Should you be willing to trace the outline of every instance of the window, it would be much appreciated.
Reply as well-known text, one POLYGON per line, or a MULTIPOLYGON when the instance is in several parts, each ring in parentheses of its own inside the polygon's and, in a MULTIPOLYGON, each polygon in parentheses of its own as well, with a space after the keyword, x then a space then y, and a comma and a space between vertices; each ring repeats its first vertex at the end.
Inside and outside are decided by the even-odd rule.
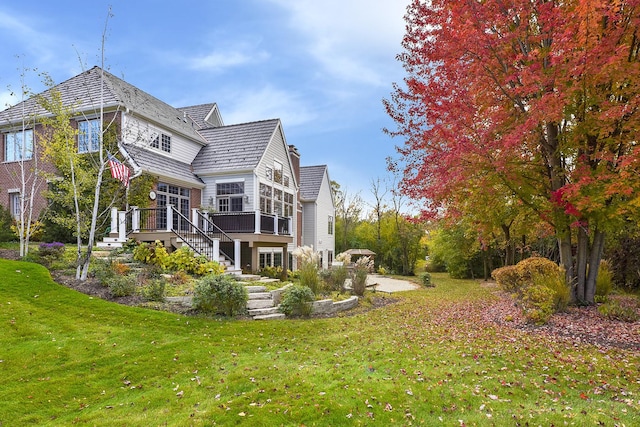
POLYGON ((20 218, 21 209, 20 194, 20 193, 15 192, 9 194, 10 202, 10 210, 13 217, 16 220, 20 218))
POLYGON ((81 153, 95 152, 99 150, 100 132, 101 132, 99 120, 95 118, 94 120, 82 121, 78 123, 78 152, 81 153))
POLYGON ((328 233, 329 235, 333 235, 334 233, 334 220, 333 216, 328 216, 328 233))
POLYGON ((268 214, 272 213, 272 187, 261 183, 260 186, 260 211, 268 214))
POLYGON ((33 156, 33 132, 32 128, 27 130, 9 133, 5 134, 5 147, 4 160, 7 162, 23 160, 30 160, 33 156))
POLYGON ((163 133, 159 135, 155 135, 152 139, 150 146, 153 148, 160 149, 163 151, 170 153, 171 151, 171 136, 163 133))
MULTIPOLYGON (((158 183, 157 188, 157 195, 156 204, 158 208, 164 207, 171 203, 183 215, 187 218, 190 218, 190 189, 164 183, 158 183)), ((157 229, 165 229, 167 226, 167 222, 166 211, 162 211, 158 213, 156 225, 157 229)), ((180 222, 178 216, 174 214, 173 219, 173 228, 177 229, 180 222)))
POLYGON ((293 215, 293 201, 294 197, 293 194, 287 193, 285 191, 284 196, 284 216, 287 217, 292 217, 293 215))
POLYGON ((274 161, 274 174, 273 181, 279 184, 283 184, 283 165, 280 163, 276 161, 275 163, 274 161))
POLYGON ((284 179, 283 184, 285 187, 289 187, 290 183, 290 177, 288 175, 284 175, 284 179))
POLYGON ((216 186, 216 193, 218 196, 223 195, 244 194, 244 182, 234 182, 232 183, 218 183, 216 186))
POLYGON ((273 209, 273 213, 279 216, 283 215, 283 191, 278 189, 273 189, 274 196, 273 209))
POLYGON ((243 212, 244 182, 231 182, 229 183, 218 183, 216 186, 216 193, 218 204, 218 211, 223 212, 243 212))
POLYGON ((271 181, 273 178, 273 169, 267 166, 265 169, 265 173, 266 179, 271 181))

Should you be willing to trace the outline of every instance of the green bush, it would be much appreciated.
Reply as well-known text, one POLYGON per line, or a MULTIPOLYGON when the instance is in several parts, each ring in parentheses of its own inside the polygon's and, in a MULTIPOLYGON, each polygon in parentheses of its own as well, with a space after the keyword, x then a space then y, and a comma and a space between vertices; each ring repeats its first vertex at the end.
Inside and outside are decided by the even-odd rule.
POLYGON ((426 272, 425 272, 420 275, 420 279, 423 286, 428 287, 435 287, 435 286, 432 282, 432 277, 430 273, 426 272))
POLYGON ((243 311, 246 307, 248 299, 248 293, 244 286, 229 275, 216 275, 212 274, 203 277, 197 281, 194 291, 193 304, 194 308, 205 312, 217 314, 218 313, 231 317, 243 311))
POLYGON ((492 272, 492 276, 504 291, 514 294, 522 303, 525 316, 529 322, 539 324, 546 323, 553 313, 565 310, 570 302, 571 290, 566 281, 564 269, 552 261, 542 257, 531 257, 520 262, 515 266, 508 266, 497 269, 492 272))
POLYGON ((571 290, 566 281, 566 276, 563 268, 559 267, 556 267, 556 271, 545 274, 535 273, 532 278, 533 284, 543 286, 551 290, 553 294, 553 311, 558 312, 565 311, 570 303, 571 295, 571 290))
POLYGON ((315 299, 315 296, 312 290, 306 286, 298 284, 299 285, 294 285, 287 288, 282 296, 281 302, 279 308, 281 312, 288 316, 303 316, 308 317, 312 311, 312 303, 315 299))
POLYGON ((265 266, 260 270, 259 275, 275 279, 279 279, 282 277, 283 269, 281 266, 265 266))
POLYGON ((492 271, 491 275, 499 286, 506 292, 511 293, 517 293, 520 288, 520 277, 518 269, 514 266, 504 266, 506 267, 499 268, 492 271))
POLYGON ((17 236, 12 232, 11 227, 14 221, 12 216, 10 210, 0 204, 0 241, 3 242, 13 241, 17 240, 17 236))
POLYGON ((615 320, 632 323, 640 320, 640 316, 639 316, 636 308, 631 306, 622 305, 619 301, 615 300, 610 300, 603 304, 597 307, 600 314, 606 318, 611 320, 615 320))
POLYGON ((526 319, 530 322, 537 324, 542 324, 546 323, 554 312, 554 291, 543 285, 533 285, 526 288, 523 292, 522 301, 524 308, 524 314, 526 319))
POLYGON ((137 280, 137 276, 132 274, 126 275, 114 275, 108 283, 109 290, 114 297, 120 297, 129 296, 135 294, 136 290, 137 280))
POLYGON ((599 300, 604 301, 611 291, 613 287, 613 273, 610 266, 609 261, 603 260, 600 264, 596 281, 596 286, 595 295, 599 300))
POLYGON ((344 284, 348 276, 348 272, 347 268, 343 265, 344 266, 336 266, 332 267, 330 271, 331 289, 333 291, 342 291, 344 288, 344 284))
POLYGON ((151 244, 144 242, 139 244, 133 251, 134 260, 147 264, 157 266, 164 270, 168 267, 169 261, 169 255, 166 249, 160 241, 156 241, 151 244))
POLYGON ((366 283, 367 275, 373 270, 374 266, 373 260, 369 257, 361 257, 354 263, 354 267, 352 275, 352 285, 353 293, 358 296, 363 296, 366 289, 366 283))
POLYGON ((156 278, 148 281, 145 285, 141 287, 140 292, 142 297, 147 301, 155 301, 160 302, 164 301, 166 281, 164 278, 156 278))

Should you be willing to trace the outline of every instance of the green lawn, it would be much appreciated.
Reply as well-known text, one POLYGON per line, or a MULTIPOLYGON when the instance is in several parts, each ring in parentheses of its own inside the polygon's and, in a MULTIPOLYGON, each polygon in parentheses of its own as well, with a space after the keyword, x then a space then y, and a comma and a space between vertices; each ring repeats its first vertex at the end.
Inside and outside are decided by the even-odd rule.
POLYGON ((525 425, 640 425, 640 354, 557 342, 505 328, 483 326, 477 314, 483 305, 491 303, 491 293, 476 282, 451 280, 434 274, 436 287, 403 294, 399 303, 356 316, 327 319, 270 321, 225 321, 190 317, 116 305, 80 294, 52 282, 47 271, 37 264, 0 260, 0 426, 41 425, 155 426, 160 425, 249 425, 254 426, 307 425, 332 426, 347 425, 506 426, 525 425))

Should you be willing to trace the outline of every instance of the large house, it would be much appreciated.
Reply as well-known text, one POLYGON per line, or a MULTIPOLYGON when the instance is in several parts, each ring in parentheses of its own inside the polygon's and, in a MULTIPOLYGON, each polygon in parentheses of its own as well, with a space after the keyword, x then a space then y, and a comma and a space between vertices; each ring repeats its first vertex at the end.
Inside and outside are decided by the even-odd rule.
MULTIPOLYGON (((266 265, 296 266, 290 251, 303 244, 312 244, 322 252, 324 266, 332 260, 334 248, 332 233, 334 209, 326 166, 300 168, 300 154, 294 146, 288 145, 279 119, 229 125, 224 124, 216 103, 179 108, 173 107, 98 67, 94 67, 56 86, 64 104, 73 108, 72 126, 78 130, 77 148, 80 153, 89 153, 98 149, 99 117, 97 113, 101 98, 105 118, 118 128, 118 157, 132 170, 132 180, 145 173, 155 178, 153 190, 149 194, 149 207, 141 208, 134 206, 127 210, 112 208, 111 237, 103 244, 116 245, 129 238, 145 241, 161 240, 168 246, 176 247, 185 244, 213 259, 226 258, 235 268, 255 271, 266 265)), ((0 131, 2 135, 2 164, 0 168, 0 203, 16 213, 21 189, 16 180, 21 161, 31 162, 34 155, 34 135, 38 134, 39 124, 24 126, 24 111, 29 111, 36 117, 50 114, 39 106, 35 97, 0 112, 0 131)), ((36 198, 36 216, 48 203, 42 194, 36 198)), ((51 171, 51 165, 43 165, 51 171)))

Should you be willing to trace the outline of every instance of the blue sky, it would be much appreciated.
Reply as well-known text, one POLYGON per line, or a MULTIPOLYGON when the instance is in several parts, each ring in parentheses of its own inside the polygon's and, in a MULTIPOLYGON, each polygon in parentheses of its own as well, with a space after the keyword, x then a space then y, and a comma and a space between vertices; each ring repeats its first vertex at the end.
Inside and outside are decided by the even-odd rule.
MULTIPOLYGON (((79 1, 60 1, 43 2, 3 0, 0 6, 0 60, 3 64, 0 74, 0 107, 17 102, 8 95, 19 87, 22 68, 34 68, 47 73, 58 83, 100 63, 101 38, 110 4, 113 16, 108 20, 105 69, 175 107, 217 102, 225 124, 276 118, 281 118, 288 143, 296 145, 301 152, 303 165, 328 164, 331 178, 352 193, 359 192, 364 199, 371 199, 370 184, 372 179, 389 177, 385 158, 395 153, 394 145, 400 143, 383 134, 382 128, 393 125, 380 102, 391 93, 393 82, 401 82, 404 75, 401 65, 396 59, 404 31, 403 17, 408 0, 227 0, 164 2, 147 0, 79 1)), ((39 91, 44 88, 35 73, 28 73, 26 82, 32 90, 39 91)))

